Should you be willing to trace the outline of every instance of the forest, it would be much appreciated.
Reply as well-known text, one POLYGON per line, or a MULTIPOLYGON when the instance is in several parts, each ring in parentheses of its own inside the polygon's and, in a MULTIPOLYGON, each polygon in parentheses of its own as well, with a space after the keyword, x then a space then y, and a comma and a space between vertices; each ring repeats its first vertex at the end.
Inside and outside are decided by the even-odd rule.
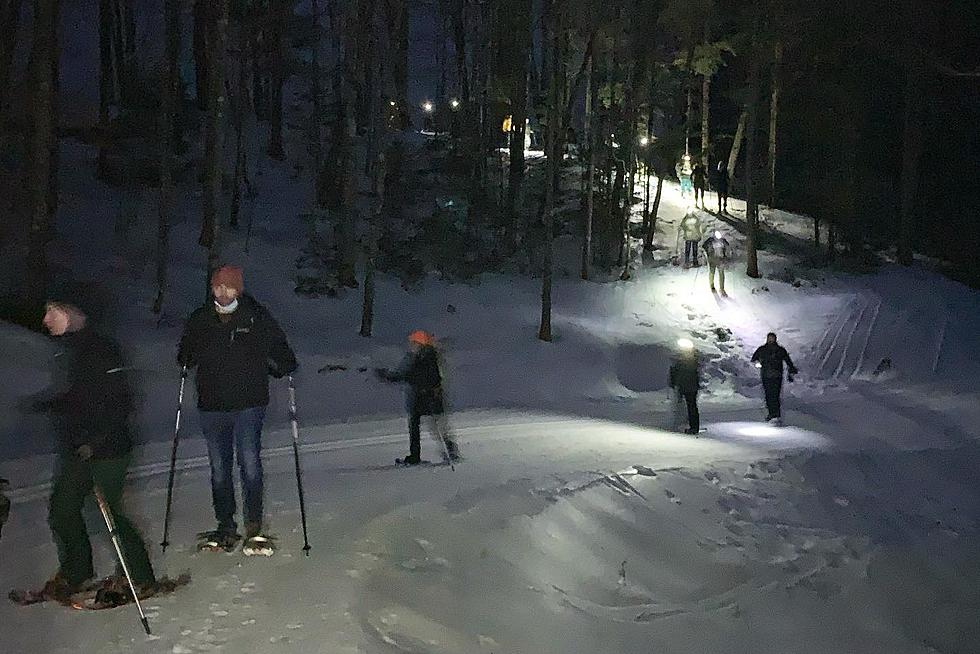
POLYGON ((550 295, 555 239, 567 235, 578 244, 581 278, 626 279, 645 251, 664 246, 654 241, 662 184, 674 180, 683 157, 729 179, 732 194, 746 201, 747 276, 759 277, 756 249, 767 247, 759 227, 760 207, 781 208, 810 216, 823 265, 891 258, 907 265, 923 254, 961 281, 979 282, 976 165, 980 70, 973 41, 980 19, 972 2, 745 0, 311 0, 299 4, 291 0, 98 0, 97 23, 66 23, 64 15, 79 2, 3 0, 0 4, 0 185, 6 291, 42 298, 60 273, 49 246, 58 237, 61 190, 71 171, 60 163, 65 144, 74 141, 97 147, 96 178, 123 194, 137 189, 155 199, 125 220, 156 224, 154 313, 164 310, 171 279, 171 230, 181 195, 193 187, 195 200, 186 219, 199 222, 198 243, 209 270, 219 265, 232 234, 251 236, 256 170, 267 160, 292 163, 308 185, 309 246, 297 262, 296 291, 320 296, 363 287, 363 333, 370 334, 375 271, 416 279, 428 268, 462 278, 512 265, 543 282, 539 338, 550 340, 550 295), (82 86, 98 104, 92 119, 66 119, 82 86), (72 66, 81 43, 94 45, 96 66, 72 66))

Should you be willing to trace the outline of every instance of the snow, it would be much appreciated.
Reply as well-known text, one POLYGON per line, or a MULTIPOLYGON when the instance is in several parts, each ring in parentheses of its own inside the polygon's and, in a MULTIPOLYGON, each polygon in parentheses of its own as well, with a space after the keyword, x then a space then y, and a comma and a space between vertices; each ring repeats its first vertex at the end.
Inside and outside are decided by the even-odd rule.
MULTIPOLYGON (((298 215, 309 209, 312 186, 295 164, 305 156, 300 136, 292 135, 288 163, 261 162, 251 248, 235 233, 223 244, 225 258, 245 264, 247 287, 282 323, 301 361, 297 385, 311 556, 304 558, 284 382, 273 382, 264 446, 268 526, 281 548, 271 559, 194 552, 194 534, 212 526, 208 466, 191 390, 186 396, 169 551, 159 549, 178 378, 174 355, 183 319, 201 300, 206 255, 196 245, 198 189, 183 186, 173 232, 171 287, 162 320, 151 315, 155 218, 152 192, 123 194, 92 179, 94 149, 68 140, 62 143, 63 188, 56 261, 83 279, 103 282, 117 299, 107 312, 140 384, 140 442, 134 454, 126 503, 147 539, 158 574, 192 573, 192 585, 146 603, 154 637, 143 636, 132 607, 94 613, 0 603, 0 640, 8 652, 494 652, 969 652, 978 642, 980 522, 978 403, 980 295, 927 270, 886 265, 864 275, 808 267, 791 252, 760 252, 761 280, 748 279, 739 260, 727 273, 728 299, 707 292, 707 269, 670 266, 678 222, 690 203, 665 183, 656 251, 636 256, 630 281, 580 281, 577 238, 557 238, 553 344, 536 340, 541 280, 501 272, 456 285, 429 275, 411 291, 389 276, 378 276, 374 337, 359 337, 360 293, 311 300, 292 293, 294 264, 306 232, 298 215), (408 330, 433 330, 445 352, 450 419, 466 459, 456 467, 395 468, 391 463, 408 449, 401 388, 379 383, 370 370, 399 361, 408 330), (704 357, 706 385, 700 400, 705 433, 696 438, 677 433, 666 369, 678 338, 690 338, 704 357), (786 428, 762 423, 761 388, 748 357, 775 330, 802 372, 784 391, 786 428), (123 236, 107 243, 117 218, 130 210, 137 216, 123 236)), ((0 475, 11 480, 12 513, 0 543, 0 576, 6 587, 35 587, 55 570, 57 558, 45 521, 54 457, 46 419, 20 413, 19 402, 48 384, 58 342, 0 323, 0 444, 0 475)), ((96 510, 89 506, 88 520, 100 573, 113 570, 113 554, 96 510)), ((765 220, 808 247, 810 220, 780 211, 765 220)), ((699 214, 744 252, 742 237, 730 224, 744 216, 744 203, 732 200, 730 217, 699 214)), ((439 461, 438 447, 424 440, 423 457, 439 461)))

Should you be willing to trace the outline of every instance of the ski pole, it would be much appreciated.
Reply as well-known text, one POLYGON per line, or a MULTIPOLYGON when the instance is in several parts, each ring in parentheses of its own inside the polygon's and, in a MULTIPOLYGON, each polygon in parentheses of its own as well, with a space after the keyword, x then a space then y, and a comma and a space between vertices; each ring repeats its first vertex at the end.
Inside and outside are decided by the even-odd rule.
MULTIPOLYGON (((435 423, 439 441, 442 447, 442 451, 443 455, 450 465, 452 471, 455 472, 455 467, 452 459, 450 456, 448 446, 446 439, 446 432, 448 432, 448 427, 444 430, 440 425, 440 416, 434 416, 435 423)), ((446 420, 443 416, 441 420, 446 420)), ((442 423, 443 427, 446 423, 442 423)))
POLYGON ((147 618, 141 604, 127 563, 122 548, 116 528, 114 519, 104 496, 98 485, 94 483, 93 491, 109 532, 110 536, 133 597, 134 602, 139 612, 142 625, 147 635, 152 635, 147 618))
POLYGON ((304 494, 302 479, 302 474, 299 456, 298 423, 294 382, 291 374, 288 378, 289 404, 289 413, 291 422, 295 468, 304 540, 304 546, 302 549, 308 557, 311 549, 308 538, 307 523, 304 494))
POLYGON ((182 404, 187 374, 187 367, 185 364, 182 369, 179 391, 174 438, 173 437, 166 503, 164 533, 161 545, 164 552, 169 545, 168 537, 169 533, 169 526, 171 511, 175 472, 182 404))

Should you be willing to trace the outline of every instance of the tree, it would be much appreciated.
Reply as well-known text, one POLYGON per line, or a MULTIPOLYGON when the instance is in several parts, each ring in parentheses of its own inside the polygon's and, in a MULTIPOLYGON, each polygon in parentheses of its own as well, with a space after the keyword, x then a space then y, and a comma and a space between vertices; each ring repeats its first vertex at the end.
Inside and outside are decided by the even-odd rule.
POLYGON ((724 63, 724 54, 735 54, 732 47, 727 41, 707 42, 708 37, 706 28, 705 42, 698 45, 694 48, 692 70, 702 77, 701 110, 701 162, 707 170, 709 164, 710 142, 710 92, 712 80, 724 63))
POLYGON ((57 210, 57 179, 58 117, 57 94, 59 67, 59 55, 58 28, 60 8, 60 0, 35 0, 33 38, 29 66, 32 126, 29 142, 29 158, 26 170, 28 187, 31 199, 31 219, 29 224, 27 293, 30 298, 40 300, 45 296, 48 272, 46 264, 45 247, 54 234, 54 220, 57 210))
POLYGON ((748 114, 746 145, 746 216, 748 235, 746 246, 747 252, 747 264, 746 273, 748 277, 755 278, 761 277, 758 267, 757 247, 758 243, 758 226, 759 218, 757 193, 755 181, 756 173, 756 137, 759 109, 758 104, 760 78, 759 25, 761 19, 759 15, 758 0, 753 0, 752 7, 752 44, 750 52, 749 98, 746 110, 748 114))
POLYGON ((270 0, 269 4, 270 36, 271 55, 269 64, 271 68, 270 133, 267 153, 271 158, 281 160, 286 156, 283 138, 283 98, 282 94, 285 77, 286 58, 287 54, 285 33, 287 17, 292 13, 290 0, 270 0))
MULTIPOLYGON (((0 24, 6 26, 0 32, 0 115, 6 115, 6 106, 11 84, 11 74, 14 55, 17 42, 19 24, 22 4, 22 0, 0 0, 0 24)), ((6 127, 0 124, 0 129, 6 127)))
POLYGON ((166 0, 164 8, 165 16, 165 38, 166 62, 161 85, 161 112, 158 130, 158 140, 160 144, 160 192, 158 217, 156 271, 157 290, 152 311, 157 314, 161 313, 167 285, 167 270, 169 258, 169 238, 174 189, 173 170, 174 164, 176 116, 180 102, 179 68, 181 25, 180 19, 181 11, 181 0, 166 0))
POLYGON ((205 121, 205 146, 202 203, 203 217, 199 244, 208 249, 208 280, 212 270, 216 268, 219 262, 218 238, 219 234, 218 208, 221 200, 221 182, 223 171, 223 137, 226 99, 225 86, 225 56, 228 19, 228 0, 215 0, 208 4, 204 37, 204 46, 207 53, 207 115, 205 121))
POLYGON ((499 25, 499 52, 497 62, 497 76, 507 100, 511 114, 511 128, 509 134, 509 162, 508 185, 505 211, 510 218, 515 238, 518 234, 520 219, 519 207, 525 171, 524 146, 528 104, 528 71, 531 52, 531 24, 532 0, 515 0, 501 18, 499 25))

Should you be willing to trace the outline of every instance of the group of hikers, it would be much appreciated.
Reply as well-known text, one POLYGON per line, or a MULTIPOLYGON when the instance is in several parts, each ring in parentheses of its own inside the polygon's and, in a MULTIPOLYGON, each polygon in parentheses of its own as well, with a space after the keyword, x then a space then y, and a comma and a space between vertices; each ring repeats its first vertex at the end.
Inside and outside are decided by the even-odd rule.
MULTIPOLYGON (((766 421, 782 425, 781 397, 784 372, 786 381, 793 382, 798 371, 785 348, 780 345, 774 332, 767 333, 766 343, 756 349, 750 360, 760 371, 767 412, 766 421)), ((677 344, 679 351, 669 368, 669 386, 676 393, 675 397, 678 404, 682 402, 686 404, 688 424, 686 434, 697 434, 700 430, 700 417, 697 402, 698 394, 701 387, 701 365, 699 353, 691 340, 682 337, 677 344)))
MULTIPOLYGON (((58 547, 59 569, 37 596, 66 602, 94 579, 92 551, 82 511, 86 498, 93 494, 115 519, 114 541, 128 566, 129 586, 138 596, 154 594, 157 581, 145 543, 122 506, 123 486, 135 442, 132 420, 135 406, 126 363, 117 344, 92 326, 84 312, 73 304, 51 300, 38 310, 41 326, 63 346, 53 387, 20 403, 22 411, 50 413, 59 429, 59 456, 49 504, 49 525, 58 547)), ((263 529, 262 430, 269 398, 269 378, 291 377, 298 364, 286 336, 269 311, 244 290, 244 274, 240 267, 226 265, 214 271, 210 279, 211 301, 194 311, 186 322, 175 357, 185 376, 195 369, 198 414, 209 457, 212 500, 216 528, 199 535, 198 548, 203 551, 232 551, 242 539, 244 553, 272 554, 273 542, 263 529), (241 480, 245 539, 239 534, 233 469, 236 459, 241 480)), ((420 429, 422 416, 432 416, 434 433, 448 464, 460 459, 459 447, 446 425, 442 373, 433 335, 419 329, 408 334, 409 350, 398 368, 374 370, 381 380, 407 384, 409 455, 396 461, 407 466, 421 463, 420 429)), ((783 363, 789 366, 790 380, 797 370, 772 333, 751 359, 761 366, 769 419, 779 419, 783 363)), ((700 362, 694 346, 688 342, 670 371, 670 385, 687 401, 690 433, 698 433, 697 395, 700 384, 700 362)), ((126 586, 118 586, 107 601, 120 605, 134 599, 126 586)), ((716 234, 704 243, 710 261, 720 240, 723 251, 728 242, 716 234)), ((0 492, 0 528, 6 519, 9 504, 0 492)), ((0 319, 14 320, 0 309, 0 319)))
POLYGON ((725 271, 733 257, 733 253, 731 244, 720 230, 713 230, 702 244, 701 240, 704 235, 704 228, 698 214, 693 210, 687 212, 682 218, 678 226, 677 237, 677 256, 678 264, 682 264, 685 269, 700 266, 698 250, 703 250, 709 267, 709 286, 712 293, 718 292, 714 281, 717 275, 721 295, 727 297, 725 286, 725 271), (683 262, 680 258, 680 243, 683 239, 684 245, 683 262))
POLYGON ((693 193, 694 205, 706 210, 705 193, 711 180, 712 189, 717 193, 718 209, 719 214, 727 212, 730 177, 727 164, 720 159, 714 167, 714 174, 709 181, 709 171, 707 165, 702 162, 693 163, 690 155, 686 152, 675 165, 675 173, 679 181, 682 198, 686 198, 693 193))
MULTIPOLYGON (((122 507, 122 491, 135 440, 132 422, 134 401, 126 364, 116 343, 92 327, 84 311, 67 302, 49 301, 39 310, 41 326, 34 324, 29 311, 0 312, 0 317, 32 327, 43 327, 62 347, 54 386, 21 402, 20 409, 28 413, 49 413, 58 427, 59 455, 49 505, 49 524, 58 549, 59 569, 37 595, 65 603, 89 585, 95 576, 92 551, 82 511, 85 499, 93 493, 106 504, 113 518, 121 552, 137 596, 154 594, 157 581, 145 543, 122 507)), ((199 535, 199 551, 231 551, 239 541, 233 471, 236 459, 241 479, 244 528, 243 552, 267 555, 272 554, 272 539, 263 532, 263 471, 261 457, 262 430, 269 398, 269 377, 290 377, 297 368, 297 360, 282 329, 266 308, 245 292, 243 270, 233 265, 216 269, 210 279, 212 301, 190 314, 178 346, 177 362, 185 372, 196 369, 197 408, 209 456, 212 499, 216 528, 199 535)), ((409 454, 398 462, 407 465, 420 464, 420 417, 434 416, 434 430, 443 445, 444 457, 450 462, 460 459, 458 446, 446 426, 439 359, 432 334, 416 330, 409 335, 409 350, 399 368, 375 370, 382 380, 406 383, 410 441, 409 454)), ((120 605, 133 600, 125 585, 114 589, 111 600, 120 605)), ((9 502, 0 494, 0 525, 5 521, 9 502)))

